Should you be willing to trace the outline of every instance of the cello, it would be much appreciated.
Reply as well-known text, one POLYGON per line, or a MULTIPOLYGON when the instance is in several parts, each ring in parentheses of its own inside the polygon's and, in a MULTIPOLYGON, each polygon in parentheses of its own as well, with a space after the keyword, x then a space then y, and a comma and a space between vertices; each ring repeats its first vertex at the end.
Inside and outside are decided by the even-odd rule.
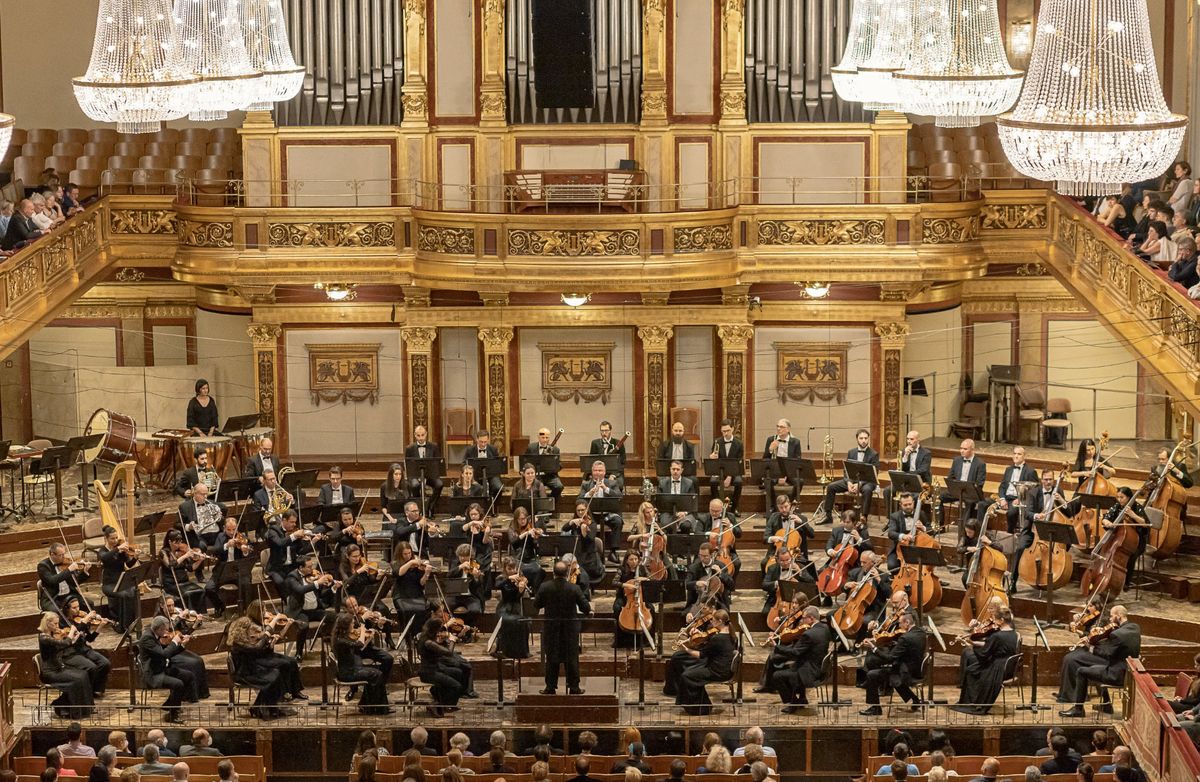
POLYGON ((793 559, 786 572, 781 572, 775 588, 775 599, 767 615, 766 622, 769 629, 776 630, 783 619, 784 601, 782 596, 781 581, 795 581, 800 571, 793 559))
POLYGON ((868 609, 874 602, 878 594, 878 590, 874 577, 891 572, 879 573, 879 565, 876 565, 862 577, 849 594, 845 602, 834 611, 832 621, 847 635, 857 634, 861 628, 868 609))
MULTIPOLYGON (((908 594, 911 606, 917 607, 919 594, 923 600, 918 610, 924 611, 930 607, 940 605, 942 594, 941 584, 932 567, 907 564, 903 554, 903 546, 897 545, 897 555, 902 565, 893 581, 893 591, 902 590, 908 594)), ((937 548, 941 546, 936 538, 922 530, 914 528, 910 546, 922 548, 937 548)), ((928 489, 918 497, 914 512, 915 525, 920 523, 921 504, 929 493, 928 489)))
POLYGON ((1004 586, 1008 570, 1007 558, 998 550, 984 542, 985 532, 997 506, 993 505, 983 523, 968 570, 967 585, 961 606, 961 615, 964 623, 970 625, 972 621, 982 621, 983 614, 988 610, 993 598, 999 598, 1007 605, 1008 601, 1004 586))
POLYGON ((1083 574, 1080 586, 1082 594, 1091 596, 1098 592, 1116 596, 1123 590, 1132 558, 1139 545, 1138 534, 1135 528, 1146 524, 1123 521, 1137 498, 1147 488, 1144 484, 1125 504, 1120 512, 1092 551, 1092 560, 1083 574))
POLYGON ((626 594, 626 601, 618 616, 618 624, 621 629, 627 632, 636 634, 640 630, 645 634, 653 647, 653 639, 649 633, 653 620, 653 616, 649 606, 644 600, 641 583, 646 577, 635 576, 621 585, 626 594))
MULTIPOLYGON (((1073 574, 1073 559, 1068 546, 1053 546, 1050 542, 1040 539, 1035 526, 1033 542, 1022 555, 1018 565, 1018 575, 1023 582, 1034 588, 1045 589, 1051 585, 1053 589, 1060 589, 1070 581, 1073 574)), ((1062 504, 1055 506, 1053 498, 1059 496, 1059 490, 1069 468, 1069 464, 1064 464, 1051 493, 1051 508, 1044 513, 1045 521, 1052 521, 1062 504)))
POLYGON ((844 536, 842 542, 829 558, 818 575, 816 581, 818 592, 823 595, 831 597, 841 592, 847 580, 850 569, 858 562, 860 554, 857 545, 861 540, 860 527, 856 526, 850 533, 844 536))
POLYGON ((1187 496, 1187 490, 1172 473, 1176 469, 1186 470, 1186 467, 1176 463, 1175 458, 1179 450, 1190 446, 1190 438, 1185 434, 1184 438, 1177 444, 1170 454, 1156 485, 1146 503, 1146 507, 1153 507, 1163 513, 1163 522, 1160 528, 1156 529, 1152 527, 1149 531, 1148 551, 1154 559, 1159 560, 1169 557, 1177 550, 1183 535, 1183 517, 1187 496))
MULTIPOLYGON (((1096 446, 1096 452, 1092 458, 1093 464, 1089 471, 1089 475, 1081 482, 1075 494, 1076 497, 1083 494, 1110 496, 1116 496, 1116 489, 1100 469, 1104 462, 1102 454, 1109 441, 1109 431, 1103 431, 1096 446)), ((1100 515, 1097 508, 1081 507, 1071 520, 1081 547, 1086 548, 1091 546, 1096 539, 1099 528, 1100 515)))

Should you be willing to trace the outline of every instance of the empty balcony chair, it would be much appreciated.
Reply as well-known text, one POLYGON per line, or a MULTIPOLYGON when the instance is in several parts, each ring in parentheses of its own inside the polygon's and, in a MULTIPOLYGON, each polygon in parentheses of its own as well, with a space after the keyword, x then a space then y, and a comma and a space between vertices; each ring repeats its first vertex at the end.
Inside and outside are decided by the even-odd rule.
POLYGON ((33 187, 41 181, 41 174, 45 167, 45 161, 43 157, 30 157, 22 155, 13 160, 13 179, 22 181, 26 187, 33 187))
POLYGON ((69 175, 68 181, 79 186, 81 199, 86 199, 96 195, 99 193, 102 171, 98 169, 77 169, 71 171, 69 175))
POLYGON ((179 139, 184 142, 194 143, 198 142, 207 145, 210 141, 211 130, 207 127, 181 128, 179 139))
POLYGON ((87 134, 87 143, 107 144, 111 147, 115 145, 120 140, 120 136, 117 131, 111 128, 99 128, 89 130, 87 134))
POLYGON ((959 164, 952 162, 939 162, 929 164, 929 182, 930 200, 936 202, 951 202, 963 200, 962 191, 962 168, 959 164))
POLYGON ((84 155, 76 159, 75 165, 75 169, 82 170, 93 170, 100 171, 107 167, 107 161, 110 156, 106 155, 102 156, 98 155, 84 155))
POLYGON ((167 182, 177 189, 182 185, 187 184, 190 188, 190 184, 196 177, 198 169, 194 168, 173 168, 166 171, 166 178, 167 182))
POLYGON ((217 155, 236 156, 240 157, 241 153, 240 144, 234 144, 226 142, 212 142, 208 144, 207 155, 217 155))
POLYGON ((202 157, 207 155, 207 150, 208 142, 204 141, 181 141, 176 145, 175 154, 179 155, 198 156, 202 157))
POLYGON ((46 128, 37 128, 28 131, 27 141, 34 143, 43 143, 52 147, 54 143, 58 143, 58 129, 46 128))
POLYGON ((157 195, 173 191, 174 185, 168 180, 166 169, 144 168, 139 168, 132 173, 132 193, 137 194, 157 195))
POLYGON ((28 130, 21 128, 14 128, 10 140, 10 147, 15 147, 19 149, 28 141, 28 130))
POLYGON ((130 193, 132 189, 132 181, 135 168, 127 169, 111 169, 103 171, 100 178, 102 194, 114 194, 121 195, 130 193))
POLYGON ((139 141, 123 141, 117 143, 114 147, 114 154, 122 156, 140 157, 145 154, 145 142, 139 141))
POLYGON ((106 158, 114 155, 115 142, 101 141, 99 142, 90 142, 84 145, 82 156, 88 156, 106 158))
POLYGON ((203 162, 202 168, 209 169, 213 169, 228 172, 240 171, 240 158, 235 158, 231 156, 221 155, 209 155, 203 158, 203 162))
POLYGON ((52 155, 57 156, 68 156, 77 157, 83 154, 84 146, 84 142, 65 142, 61 141, 53 145, 52 150, 52 155))
POLYGON ((77 156, 56 155, 45 159, 44 164, 44 168, 52 168, 62 176, 76 167, 77 156))
POLYGON ((156 141, 147 143, 144 152, 145 155, 165 157, 171 157, 176 154, 176 142, 160 142, 156 141))
POLYGON ((176 144, 181 140, 181 131, 173 128, 163 128, 151 135, 152 142, 176 144))
POLYGON ((53 154, 53 143, 29 141, 21 146, 21 155, 26 157, 43 159, 53 154))
POLYGON ((204 169, 197 172, 194 182, 195 202, 197 206, 224 206, 228 203, 226 193, 229 184, 227 172, 213 169, 204 169))
POLYGON ((219 127, 211 129, 209 142, 228 143, 240 146, 241 140, 238 128, 234 127, 219 127))
POLYGON ((138 167, 142 169, 155 169, 164 170, 171 167, 171 157, 164 155, 145 155, 139 158, 139 163, 138 167))
POLYGON ((67 128, 58 130, 57 137, 58 143, 76 143, 83 144, 88 141, 88 130, 81 128, 67 128))
POLYGON ((115 155, 109 157, 107 163, 107 169, 114 170, 136 170, 139 166, 140 157, 136 156, 129 156, 115 155))
POLYGON ((170 168, 186 168, 198 170, 205 167, 203 157, 198 156, 176 155, 171 158, 171 163, 170 168))

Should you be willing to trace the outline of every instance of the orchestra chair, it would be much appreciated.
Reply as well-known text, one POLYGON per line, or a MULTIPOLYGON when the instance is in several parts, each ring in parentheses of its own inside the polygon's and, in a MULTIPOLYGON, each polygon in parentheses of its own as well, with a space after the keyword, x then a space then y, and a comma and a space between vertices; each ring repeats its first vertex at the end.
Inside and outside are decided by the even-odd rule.
MULTIPOLYGON (((47 472, 41 472, 41 458, 30 458, 29 471, 21 480, 27 489, 35 490, 40 486, 42 495, 41 506, 45 506, 47 502, 47 487, 53 480, 53 471, 47 472)), ((49 439, 32 439, 28 444, 29 448, 42 450, 53 447, 53 443, 49 439)))
POLYGON ((834 667, 836 658, 835 649, 836 642, 829 644, 829 649, 822 662, 821 667, 821 674, 816 686, 819 702, 830 703, 829 686, 833 676, 837 674, 834 667))
POLYGON ((737 711, 736 685, 740 674, 740 670, 743 660, 743 652, 739 649, 735 653, 730 666, 731 671, 731 675, 727 680, 715 681, 707 683, 706 685, 720 685, 728 689, 729 696, 727 702, 731 705, 735 716, 737 711))
POLYGON ((166 692, 168 688, 164 687, 153 687, 148 684, 149 676, 146 670, 145 661, 131 649, 131 654, 135 663, 131 666, 131 674, 136 675, 136 686, 138 693, 138 700, 140 705, 144 706, 148 705, 151 697, 156 691, 161 692, 166 692))
POLYGON ((327 648, 325 652, 326 663, 329 670, 334 673, 334 697, 335 713, 340 713, 340 709, 343 704, 341 694, 343 686, 348 689, 359 688, 360 698, 368 683, 365 679, 343 679, 337 672, 338 667, 336 657, 331 649, 327 648))
MULTIPOLYGON (((933 655, 931 651, 923 657, 922 663, 918 674, 914 679, 912 688, 919 700, 921 699, 924 683, 930 667, 933 663, 933 655)), ((886 706, 889 711, 896 706, 895 699, 895 689, 891 688, 886 706)), ((912 705, 904 702, 902 705, 907 706, 912 705)))
MULTIPOLYGON (((1027 424, 1032 423, 1040 433, 1042 423, 1046 417, 1046 398, 1044 392, 1039 388, 1022 389, 1018 384, 1016 391, 1018 402, 1018 422, 1017 441, 1021 441, 1021 429, 1027 424)), ((1036 435, 1034 441, 1039 440, 1036 435)))
POLYGON ((422 681, 416 673, 407 658, 399 656, 395 657, 395 667, 399 672, 399 678, 404 681, 405 704, 411 708, 419 704, 432 704, 431 690, 433 685, 422 681), (422 700, 422 692, 430 696, 428 700, 422 700))
POLYGON ((471 408, 446 408, 445 413, 445 436, 444 443, 447 448, 452 445, 467 446, 474 443, 474 434, 476 427, 476 411, 471 408))
MULTIPOLYGON (((670 411, 669 420, 672 426, 676 421, 684 424, 685 440, 694 443, 699 443, 701 439, 699 431, 700 413, 699 407, 672 407, 670 411)), ((701 458, 698 452, 696 458, 701 458)))
POLYGON ((228 694, 227 711, 234 712, 239 707, 244 705, 248 706, 253 703, 253 699, 248 696, 247 690, 256 695, 260 688, 245 680, 243 676, 237 673, 233 663, 232 654, 227 651, 225 655, 226 668, 228 675, 228 694), (245 703, 242 702, 245 697, 245 703))
MULTIPOLYGON (((40 653, 36 653, 33 655, 36 677, 37 699, 37 707, 39 711, 51 708, 50 704, 52 699, 50 695, 52 691, 62 693, 61 688, 45 682, 41 679, 42 673, 42 659, 40 653)), ((44 768, 44 758, 42 758, 43 766, 44 768)))
POLYGON ((976 439, 980 438, 984 428, 984 422, 987 417, 987 406, 985 402, 975 401, 968 401, 963 404, 960 411, 959 420, 951 423, 951 435, 957 438, 963 438, 976 439))
POLYGON ((1026 703, 1024 686, 1021 677, 1023 666, 1023 654, 1021 650, 1021 641, 1018 633, 1018 651, 1005 660, 1001 691, 1002 705, 1006 710, 1007 706, 1006 694, 1009 687, 1016 686, 1022 707, 1026 703))
POLYGON ((1065 431, 1061 446, 1063 450, 1068 450, 1068 443, 1071 438, 1071 423, 1069 418, 1072 408, 1070 400, 1066 398, 1049 398, 1046 404, 1045 417, 1040 421, 1038 445, 1043 447, 1046 442, 1046 430, 1051 429, 1061 432, 1065 431), (1062 418, 1055 418, 1054 415, 1062 415, 1062 418))

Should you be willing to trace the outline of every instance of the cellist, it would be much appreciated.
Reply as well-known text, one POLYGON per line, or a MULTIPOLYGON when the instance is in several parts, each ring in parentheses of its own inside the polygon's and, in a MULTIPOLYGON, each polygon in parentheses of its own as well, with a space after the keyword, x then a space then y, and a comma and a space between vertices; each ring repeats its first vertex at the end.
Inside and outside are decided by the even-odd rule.
MULTIPOLYGON (((693 527, 695 534, 706 535, 710 546, 714 553, 719 552, 723 532, 728 533, 731 528, 734 542, 742 536, 742 528, 737 525, 738 521, 736 516, 726 508, 725 504, 718 498, 713 498, 709 504, 707 513, 697 514, 696 522, 693 527)), ((741 560, 735 546, 731 546, 729 552, 733 567, 733 578, 741 569, 741 560)))
POLYGON ((844 511, 841 517, 841 524, 832 528, 826 546, 826 554, 831 557, 848 537, 852 541, 851 545, 861 553, 874 549, 869 537, 864 536, 864 526, 857 510, 852 508, 844 511))
MULTIPOLYGON (((786 643, 781 639, 773 647, 769 653, 758 684, 752 691, 756 693, 776 692, 776 686, 772 680, 774 674, 782 669, 792 658, 789 652, 794 643, 786 643)), ((793 593, 792 599, 782 617, 778 632, 796 619, 798 613, 804 610, 806 600, 805 595, 798 590, 793 593)))
MULTIPOLYGON (((887 571, 880 567, 879 555, 873 550, 864 550, 860 556, 859 563, 857 567, 850 571, 844 590, 849 596, 864 579, 873 580, 875 588, 875 599, 865 607, 864 614, 873 615, 882 613, 886 607, 892 594, 892 576, 887 571)), ((867 631, 867 626, 864 622, 859 634, 865 635, 867 631)), ((904 596, 907 601, 907 593, 901 592, 904 596)))
POLYGON ((925 531, 925 527, 921 519, 916 518, 916 500, 910 492, 900 494, 900 509, 889 516, 886 528, 886 534, 889 539, 889 548, 887 556, 887 563, 890 570, 899 569, 900 563, 897 551, 899 545, 910 545, 917 531, 925 531))
POLYGON ((765 594, 765 599, 762 611, 765 614, 769 613, 776 602, 779 581, 795 581, 800 577, 801 571, 791 550, 785 548, 780 550, 773 564, 768 567, 763 577, 762 588, 765 594))
POLYGON ((710 593, 710 582, 715 577, 722 585, 721 591, 709 601, 722 608, 728 609, 734 585, 733 576, 715 556, 712 547, 708 542, 700 545, 698 557, 688 567, 686 573, 686 590, 689 606, 693 605, 705 600, 710 593))
POLYGON ((815 580, 815 569, 809 560, 808 539, 814 537, 813 529, 794 504, 788 495, 779 495, 776 499, 776 511, 768 516, 764 529, 764 541, 767 545, 767 552, 762 563, 764 567, 774 547, 785 544, 792 531, 799 532, 797 545, 799 563, 807 576, 805 580, 815 580))

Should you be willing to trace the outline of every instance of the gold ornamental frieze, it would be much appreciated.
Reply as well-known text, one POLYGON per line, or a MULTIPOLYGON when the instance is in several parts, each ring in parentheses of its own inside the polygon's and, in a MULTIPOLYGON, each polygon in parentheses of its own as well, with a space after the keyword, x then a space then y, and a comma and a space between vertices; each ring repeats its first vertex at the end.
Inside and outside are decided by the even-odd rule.
POLYGON ((474 230, 470 228, 439 226, 423 226, 419 228, 417 240, 417 250, 424 252, 432 252, 445 254, 474 256, 475 252, 475 241, 474 230))
POLYGON ((396 247, 394 225, 389 222, 312 222, 308 223, 272 223, 267 227, 270 247, 396 247))
POLYGON ((732 227, 727 224, 681 227, 673 228, 673 237, 674 253, 681 254, 733 250, 732 227))
POLYGON ((982 227, 987 230, 1006 230, 1045 229, 1048 224, 1048 207, 1043 203, 1012 204, 1008 203, 985 203, 982 212, 982 227))
POLYGON ((881 245, 885 243, 885 221, 880 219, 845 220, 827 219, 806 220, 760 220, 758 224, 758 244, 778 246, 797 245, 821 246, 836 245, 881 245))
POLYGON ((233 248, 233 222, 202 222, 183 219, 179 219, 179 242, 182 246, 194 248, 233 248))
POLYGON ((177 232, 176 217, 175 211, 170 209, 112 209, 110 213, 109 229, 112 234, 150 235, 172 235, 177 232))
POLYGON ((969 242, 978 239, 980 230, 980 215, 967 215, 969 216, 922 218, 922 242, 926 244, 953 244, 969 242))
POLYGON ((518 255, 548 257, 604 257, 641 255, 640 232, 636 229, 600 230, 550 229, 509 229, 507 233, 507 251, 509 255, 518 255))

